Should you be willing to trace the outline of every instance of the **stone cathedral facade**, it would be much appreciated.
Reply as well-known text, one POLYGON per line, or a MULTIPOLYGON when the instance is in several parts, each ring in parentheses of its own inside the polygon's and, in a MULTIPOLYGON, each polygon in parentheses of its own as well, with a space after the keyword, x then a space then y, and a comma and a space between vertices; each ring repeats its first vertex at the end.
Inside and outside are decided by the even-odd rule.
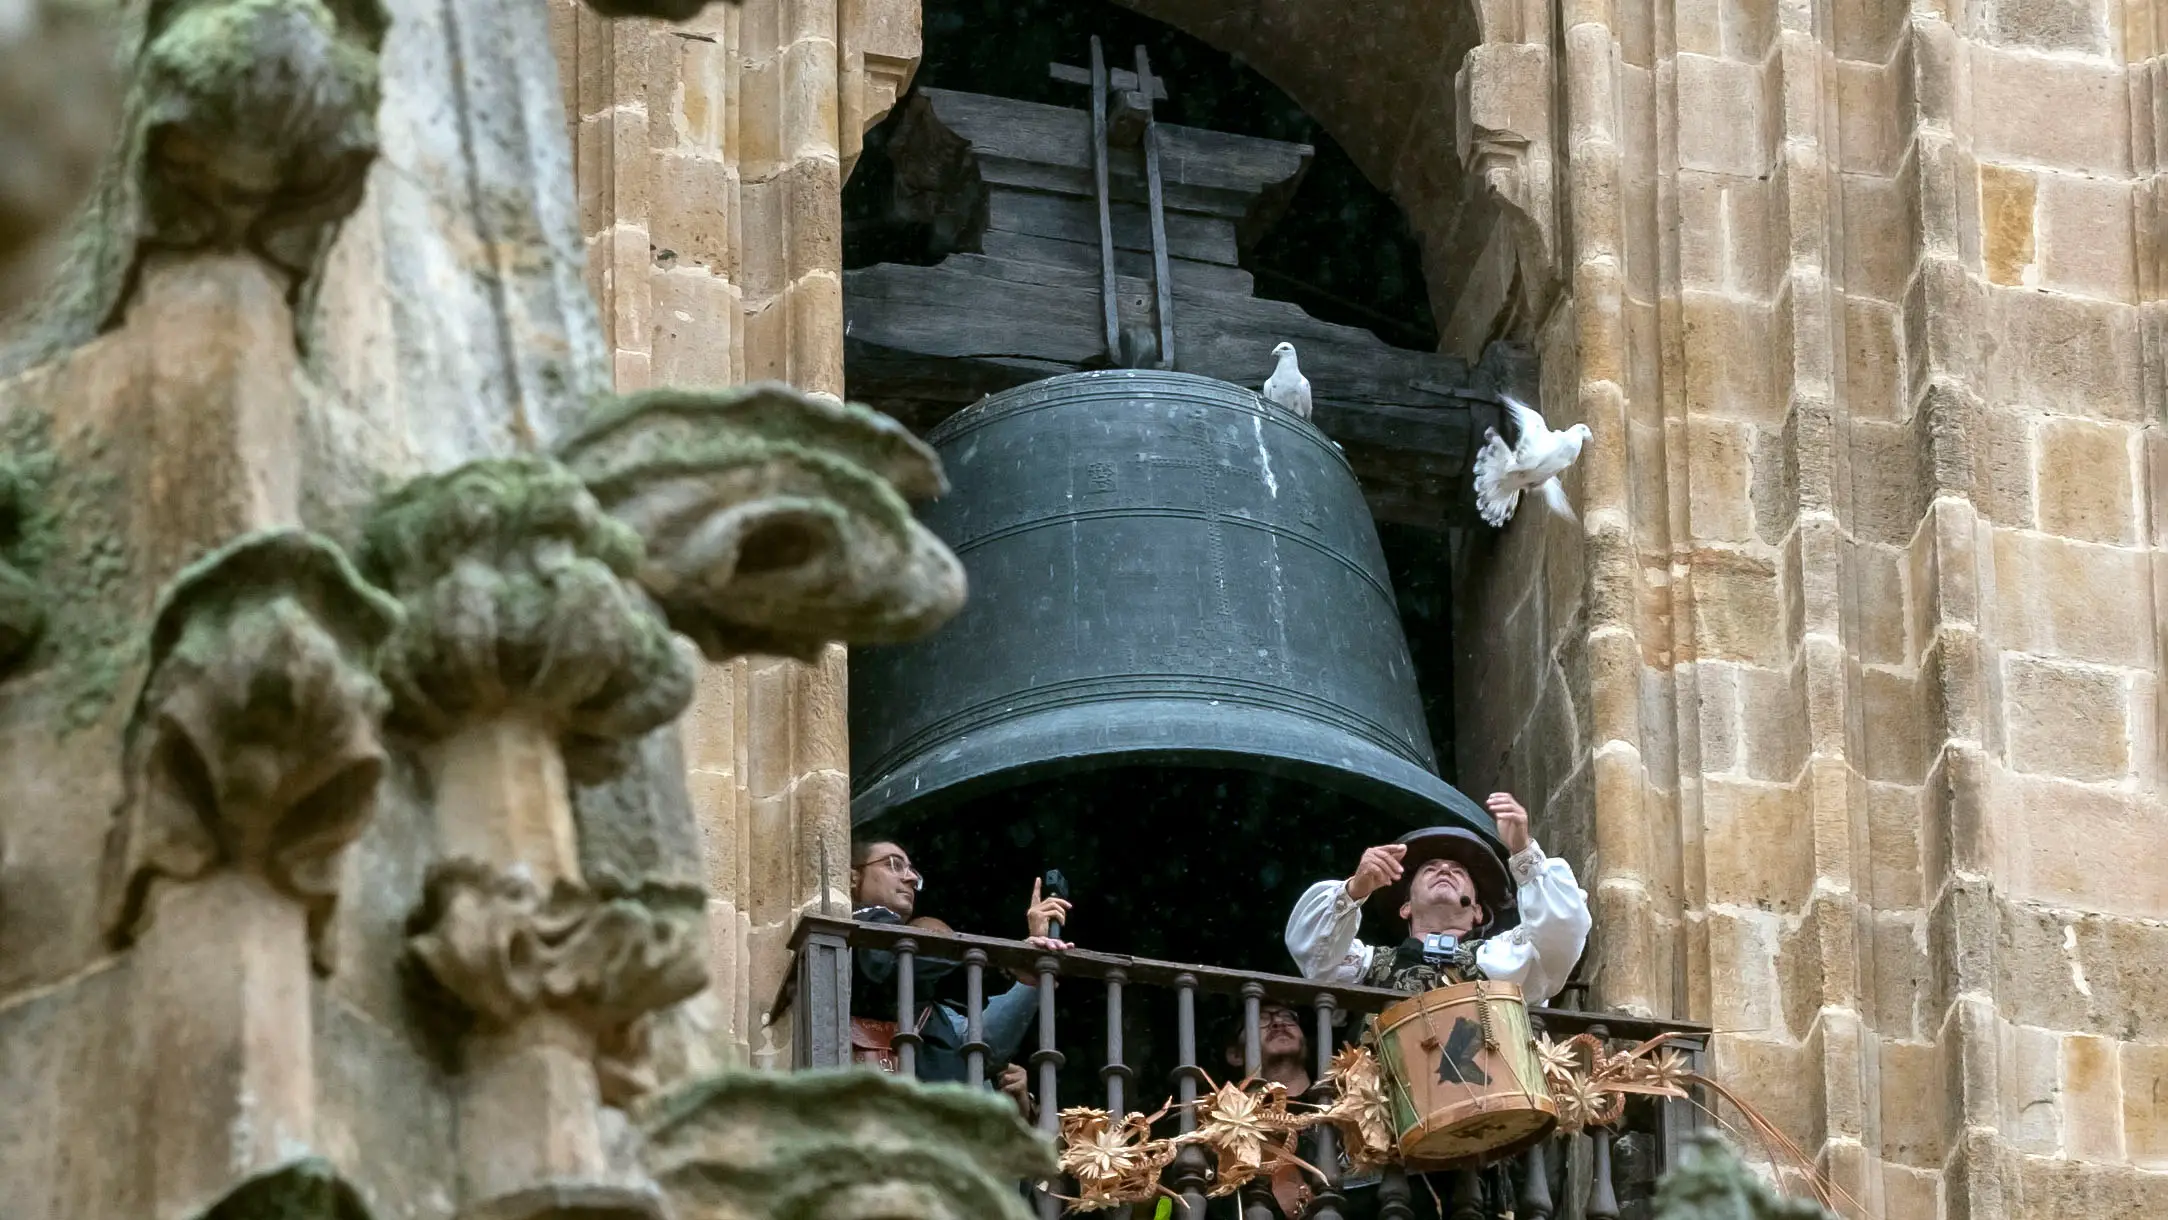
MULTIPOLYGON (((652 6, 549 0, 157 0, 89 14, 55 0, 0 0, 0 149, 0 221, 0 460, 0 1213, 59 1218, 254 1216, 248 1191, 310 1182, 339 1216, 634 1215, 688 1174, 773 1192, 826 1137, 800 1115, 773 1163, 743 1164, 744 1101, 683 1091, 719 1070, 786 1065, 788 1033, 764 1022, 800 912, 848 899, 847 645, 937 620, 954 591, 892 515, 846 529, 849 594, 750 610, 702 582, 657 449, 730 451, 699 473, 711 516, 742 506, 744 452, 824 497, 933 491, 913 441, 836 405, 846 396, 842 195, 867 135, 909 90, 924 47, 916 0, 773 0, 652 6), (601 971, 546 1001, 504 959, 514 924, 601 971), (793 425, 763 434, 722 387, 781 381, 793 425), (534 589, 579 587, 580 623, 523 610, 534 589), (792 465, 806 444, 845 454, 846 477, 792 465), (662 1116, 617 1102, 658 1091, 683 1103, 662 1116), (416 989, 464 1023, 435 1029, 416 989)), ((2162 711, 2168 555, 2162 167, 2168 156, 2168 8, 2159 0, 1129 0, 1128 6, 1242 58, 1312 114, 1413 227, 1444 351, 1472 362, 1499 341, 1533 352, 1544 414, 1595 437, 1569 482, 1578 522, 1525 513, 1467 567, 1454 705, 1461 788, 1521 792, 1592 897, 1588 1006, 1713 1025, 1715 1071, 1822 1161, 1862 1211, 1887 1220, 2119 1220, 2168 1212, 2168 718, 2162 711)), ((999 1178, 1037 1164, 991 1112, 963 1106, 920 1130, 985 1149, 973 1172, 999 1178)))

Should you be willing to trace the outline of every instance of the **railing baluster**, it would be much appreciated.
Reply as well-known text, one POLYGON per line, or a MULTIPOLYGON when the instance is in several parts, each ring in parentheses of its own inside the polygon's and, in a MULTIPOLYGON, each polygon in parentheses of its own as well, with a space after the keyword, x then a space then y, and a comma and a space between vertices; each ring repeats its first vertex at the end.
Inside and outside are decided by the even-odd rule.
MULTIPOLYGON (((1618 1204, 1612 1177, 1612 1132, 1606 1127, 1593 1127, 1588 1130, 1592 1143, 1591 1181, 1584 1211, 1587 1220, 1618 1220, 1618 1204)), ((1607 1044, 1611 1033, 1606 1025, 1590 1025, 1588 1032, 1601 1044, 1607 1044)))
MULTIPOLYGON (((1336 1132, 1328 1124, 1315 1128, 1315 1164, 1324 1177, 1314 1195, 1304 1220, 1341 1220, 1347 1203, 1341 1191, 1342 1178, 1336 1132)), ((1322 1082, 1330 1072, 1333 1053, 1333 1021, 1336 1005, 1330 992, 1320 992, 1315 1001, 1316 1012, 1313 1079, 1322 1082)))
POLYGON ((1396 1166, 1389 1166, 1384 1169, 1378 1190, 1380 1203, 1379 1220, 1413 1220, 1414 1214, 1409 1179, 1405 1171, 1396 1166))
POLYGON ((1455 1174, 1453 1180, 1453 1202, 1450 1220, 1486 1220, 1485 1202, 1482 1175, 1473 1170, 1462 1170, 1455 1174))
POLYGON ((1546 1148, 1550 1141, 1546 1140, 1533 1145, 1524 1156, 1526 1174, 1519 1198, 1520 1220, 1552 1220, 1554 1209, 1550 1188, 1546 1148))
POLYGON ((1125 1086, 1133 1074, 1125 1061, 1123 1042, 1123 987, 1127 980, 1126 972, 1111 968, 1106 975, 1107 1059, 1101 1073, 1105 1085, 1107 1112, 1119 1120, 1126 1112, 1125 1086))
MULTIPOLYGON (((1243 1021, 1244 1074, 1246 1078, 1257 1078, 1262 1070, 1261 1029, 1261 1004, 1264 991, 1262 984, 1253 979, 1242 984, 1243 1021)), ((1272 1184, 1269 1176, 1260 1175, 1243 1186, 1240 1191, 1243 1220, 1272 1220, 1274 1208, 1272 1201, 1272 1184)))
MULTIPOLYGON (((1124 1026, 1123 989, 1128 979, 1127 973, 1119 968, 1109 968, 1105 977, 1107 992, 1107 1061, 1101 1072, 1105 1087, 1108 1112, 1118 1120, 1126 1114, 1128 1097, 1133 1090, 1134 1070, 1126 1064, 1123 1038, 1124 1026)), ((1130 1220, 1135 1214, 1134 1207, 1126 1205, 1109 1211, 1110 1220, 1130 1220)))
POLYGON ((1263 987, 1259 982, 1252 980, 1243 984, 1241 991, 1243 1002, 1243 1015, 1244 1075, 1253 1078, 1259 1075, 1262 1066, 1260 1022, 1263 987))
MULTIPOLYGON (((1197 1057, 1195 1002, 1197 978, 1184 971, 1176 976, 1177 1006, 1177 1094, 1180 1105, 1177 1129, 1185 1134, 1194 1130, 1197 1124, 1196 1107, 1200 1073, 1197 1057)), ((1175 1161, 1169 1183, 1183 1200, 1182 1220, 1205 1220, 1204 1188, 1207 1178, 1204 1155, 1195 1145, 1184 1148, 1175 1161)))
MULTIPOLYGON (((1058 1131, 1057 1076, 1065 1059, 1057 1049, 1055 998, 1056 981, 1060 962, 1049 953, 1037 959, 1038 1017, 1039 1049, 1030 1057, 1037 1070, 1037 1098, 1039 1127, 1052 1138, 1058 1131)), ((1043 1220, 1057 1220, 1062 1211, 1062 1204, 1049 1189, 1042 1189, 1037 1196, 1038 1213, 1043 1220)))
POLYGON ((986 951, 973 947, 964 954, 966 981, 966 1041, 963 1048, 966 1060, 967 1085, 974 1089, 982 1087, 986 1079, 986 1057, 989 1047, 985 1040, 984 1021, 984 969, 988 961, 986 951))
POLYGON ((917 1031, 915 985, 915 959, 917 944, 914 939, 907 938, 897 942, 895 947, 897 1008, 897 1030, 893 1038, 899 1076, 915 1079, 916 1050, 921 1039, 917 1031))
POLYGON ((1591 1185, 1585 1214, 1589 1220, 1619 1220, 1619 1207, 1612 1180, 1612 1132, 1607 1128, 1591 1128, 1593 1140, 1593 1168, 1591 1185))

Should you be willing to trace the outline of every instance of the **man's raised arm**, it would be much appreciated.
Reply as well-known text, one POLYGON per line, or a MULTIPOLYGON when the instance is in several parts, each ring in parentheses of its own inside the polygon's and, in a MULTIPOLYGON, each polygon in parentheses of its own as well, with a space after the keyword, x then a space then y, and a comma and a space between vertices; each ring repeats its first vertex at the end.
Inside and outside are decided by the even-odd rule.
POLYGON ((1508 865, 1515 887, 1520 924, 1509 932, 1487 939, 1478 946, 1478 962, 1489 977, 1518 984, 1531 1007, 1544 1004, 1561 990, 1585 947, 1592 922, 1586 896, 1567 861, 1547 856, 1529 833, 1526 810, 1509 794, 1493 793, 1487 804, 1497 821, 1501 838, 1511 853, 1508 865))
POLYGON ((1345 881, 1333 880, 1317 882, 1306 891, 1290 915, 1284 941, 1304 977, 1314 980, 1338 983, 1356 983, 1368 962, 1368 950, 1357 937, 1363 902, 1372 892, 1398 878, 1406 848, 1397 844, 1367 849, 1354 875, 1345 881))

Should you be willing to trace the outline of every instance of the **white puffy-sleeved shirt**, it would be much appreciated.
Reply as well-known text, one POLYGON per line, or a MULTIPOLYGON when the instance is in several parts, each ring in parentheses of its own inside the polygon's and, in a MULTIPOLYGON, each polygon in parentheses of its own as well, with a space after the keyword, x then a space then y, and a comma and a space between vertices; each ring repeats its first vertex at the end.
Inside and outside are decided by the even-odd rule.
MULTIPOLYGON (((1509 872, 1516 885, 1520 923, 1510 931, 1475 942, 1476 962, 1488 978, 1519 985, 1530 1007, 1544 1004, 1559 992, 1583 950, 1592 923, 1586 896, 1567 861, 1546 856, 1534 841, 1509 860, 1509 872)), ((1285 943, 1305 978, 1337 984, 1359 984, 1379 946, 1367 946, 1357 937, 1363 905, 1349 896, 1345 880, 1327 880, 1312 885, 1297 903, 1286 926, 1285 943)))

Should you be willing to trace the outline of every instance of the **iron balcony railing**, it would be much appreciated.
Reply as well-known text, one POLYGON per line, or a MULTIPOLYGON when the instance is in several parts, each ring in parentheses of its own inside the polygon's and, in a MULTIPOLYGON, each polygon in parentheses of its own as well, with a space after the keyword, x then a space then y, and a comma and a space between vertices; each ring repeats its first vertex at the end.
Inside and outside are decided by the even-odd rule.
MULTIPOLYGON (((895 953, 894 1003, 877 1006, 896 1018, 895 1050, 901 1074, 914 1074, 918 1042, 914 965, 919 959, 960 964, 965 984, 967 1084, 984 1087, 989 1066, 983 1021, 988 972, 1024 971, 1038 976, 1037 1038, 1029 1057, 1038 1124, 1051 1136, 1056 1132, 1061 1072, 1080 1048, 1057 1028, 1056 980, 1086 981, 1103 989, 1105 1024, 1098 1036, 1102 1104, 1111 1115, 1156 1108, 1156 1098, 1139 1098, 1135 1071, 1124 1052, 1126 996, 1139 987, 1171 993, 1175 1007, 1172 1087, 1181 1131, 1195 1128, 1195 1103, 1210 1071, 1199 1057, 1197 1004, 1200 994, 1240 1000, 1246 1075, 1259 1070, 1259 1011, 1266 1000, 1314 1014, 1312 1079, 1324 1079, 1336 1044, 1353 1039, 1354 1022, 1408 997, 1387 990, 1076 949, 1053 953, 1021 941, 953 934, 810 913, 801 917, 791 937, 794 965, 771 1011, 793 1021, 793 1066, 799 1070, 849 1063, 854 949, 895 953)), ((1551 1137, 1498 1171, 1458 1173, 1447 1220, 1641 1220, 1648 1215, 1655 1184, 1707 1117, 1701 1096, 1637 1098, 1613 1127, 1551 1137)), ((1669 1034, 1696 1074, 1703 1069, 1710 1031, 1706 1025, 1562 1008, 1535 1008, 1529 1013, 1537 1031, 1559 1041, 1587 1032, 1615 1046, 1669 1034)), ((1338 1154, 1330 1127, 1318 1127, 1305 1157, 1327 1175, 1300 1220, 1343 1220, 1338 1154)), ((1165 1182, 1181 1199, 1175 1220, 1203 1220, 1211 1171, 1203 1156, 1186 1154, 1171 1167, 1165 1182)), ((1414 1183, 1398 1171, 1388 1171, 1378 1186, 1380 1220, 1412 1220, 1414 1183)), ((1264 1220, 1274 1213, 1256 1194, 1263 1180, 1241 1194, 1236 1213, 1242 1220, 1264 1220)), ((1058 1216, 1064 1205, 1048 1191, 1036 1191, 1041 1216, 1058 1216)))

